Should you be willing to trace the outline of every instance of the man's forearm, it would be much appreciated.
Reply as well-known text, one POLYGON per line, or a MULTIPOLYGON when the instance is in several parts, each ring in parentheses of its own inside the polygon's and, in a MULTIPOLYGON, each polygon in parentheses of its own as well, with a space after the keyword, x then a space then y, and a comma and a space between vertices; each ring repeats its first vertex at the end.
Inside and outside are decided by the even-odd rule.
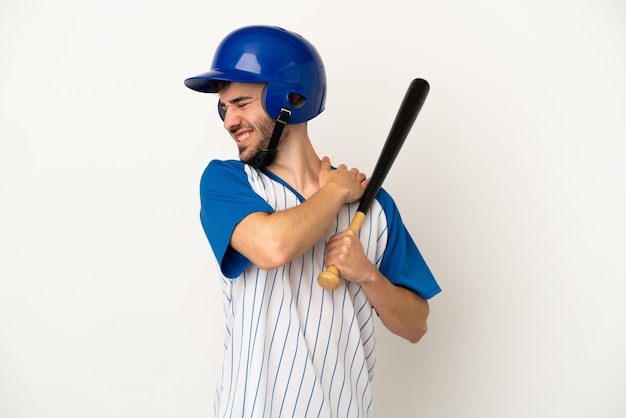
POLYGON ((417 343, 427 331, 427 320, 429 313, 429 303, 414 292, 410 290, 393 284, 374 267, 373 279, 362 283, 361 284, 369 299, 372 305, 376 310, 382 322, 391 332, 404 338, 413 343, 417 343))
POLYGON ((254 264, 264 269, 272 269, 285 264, 294 258, 302 254, 320 239, 336 216, 345 199, 344 195, 331 184, 321 188, 321 189, 299 206, 282 211, 271 213, 255 213, 245 218, 235 229, 231 238, 231 246, 247 257, 254 264))

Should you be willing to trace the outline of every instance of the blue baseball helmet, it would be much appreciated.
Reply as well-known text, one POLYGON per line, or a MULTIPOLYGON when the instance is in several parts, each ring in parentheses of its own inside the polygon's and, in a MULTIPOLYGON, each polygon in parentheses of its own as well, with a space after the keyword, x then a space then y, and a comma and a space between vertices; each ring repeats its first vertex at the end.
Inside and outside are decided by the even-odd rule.
POLYGON ((265 110, 274 119, 278 118, 283 107, 292 111, 288 124, 303 123, 319 115, 325 109, 326 85, 326 78, 324 66, 321 58, 314 46, 300 35, 278 27, 268 26, 247 26, 236 30, 227 35, 219 45, 215 53, 210 71, 185 80, 185 85, 191 89, 207 93, 217 93, 218 81, 250 83, 266 83, 262 99, 265 110), (292 104, 289 97, 296 93, 301 99, 292 104))

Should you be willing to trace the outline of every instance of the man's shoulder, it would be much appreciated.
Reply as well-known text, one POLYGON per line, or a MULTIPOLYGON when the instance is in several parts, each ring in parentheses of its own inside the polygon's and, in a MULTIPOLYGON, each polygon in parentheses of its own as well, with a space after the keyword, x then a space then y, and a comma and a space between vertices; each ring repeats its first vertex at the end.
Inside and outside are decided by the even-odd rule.
POLYGON ((223 160, 215 159, 211 160, 205 168, 202 177, 203 179, 207 178, 216 177, 231 176, 237 173, 240 174, 245 171, 246 164, 238 160, 223 160))
POLYGON ((209 162, 206 169, 234 169, 243 170, 246 164, 240 160, 228 159, 229 160, 214 159, 209 162))
POLYGON ((237 160, 218 160, 216 159, 209 162, 202 174, 200 180, 200 186, 202 190, 219 190, 223 191, 235 187, 235 185, 242 185, 247 183, 247 175, 245 171, 246 164, 237 160))
POLYGON ((393 211, 397 210, 395 202, 392 197, 388 192, 388 191, 381 187, 376 195, 376 199, 380 204, 385 212, 393 210, 393 211))

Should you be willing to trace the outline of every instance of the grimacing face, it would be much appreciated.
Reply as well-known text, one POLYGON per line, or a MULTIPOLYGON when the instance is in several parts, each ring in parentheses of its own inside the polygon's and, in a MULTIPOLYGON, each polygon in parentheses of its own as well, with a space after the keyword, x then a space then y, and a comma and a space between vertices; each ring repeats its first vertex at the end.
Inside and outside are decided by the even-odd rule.
MULTIPOLYGON (((262 105, 262 95, 265 84, 240 83, 232 82, 220 90, 220 111, 224 121, 224 127, 235 141, 239 150, 239 159, 244 162, 250 162, 258 152, 267 149, 276 123, 266 112, 262 105)), ((283 133, 283 137, 287 137, 287 129, 283 133)))

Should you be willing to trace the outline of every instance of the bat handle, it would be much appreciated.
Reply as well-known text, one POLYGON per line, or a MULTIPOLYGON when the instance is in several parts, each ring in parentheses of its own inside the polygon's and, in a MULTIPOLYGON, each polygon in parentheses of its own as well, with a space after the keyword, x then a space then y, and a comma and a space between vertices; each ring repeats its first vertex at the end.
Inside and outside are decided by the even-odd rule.
MULTIPOLYGON (((318 284, 324 289, 332 291, 338 288, 340 283, 340 272, 334 265, 326 266, 326 270, 318 275, 318 284)), ((365 217, 365 212, 357 211, 349 227, 349 229, 356 233, 358 232, 362 224, 365 217)))
POLYGON ((331 266, 327 266, 326 270, 319 274, 317 280, 319 285, 323 288, 331 291, 335 290, 339 287, 340 281, 340 273, 338 269, 333 265, 329 265, 331 266))

